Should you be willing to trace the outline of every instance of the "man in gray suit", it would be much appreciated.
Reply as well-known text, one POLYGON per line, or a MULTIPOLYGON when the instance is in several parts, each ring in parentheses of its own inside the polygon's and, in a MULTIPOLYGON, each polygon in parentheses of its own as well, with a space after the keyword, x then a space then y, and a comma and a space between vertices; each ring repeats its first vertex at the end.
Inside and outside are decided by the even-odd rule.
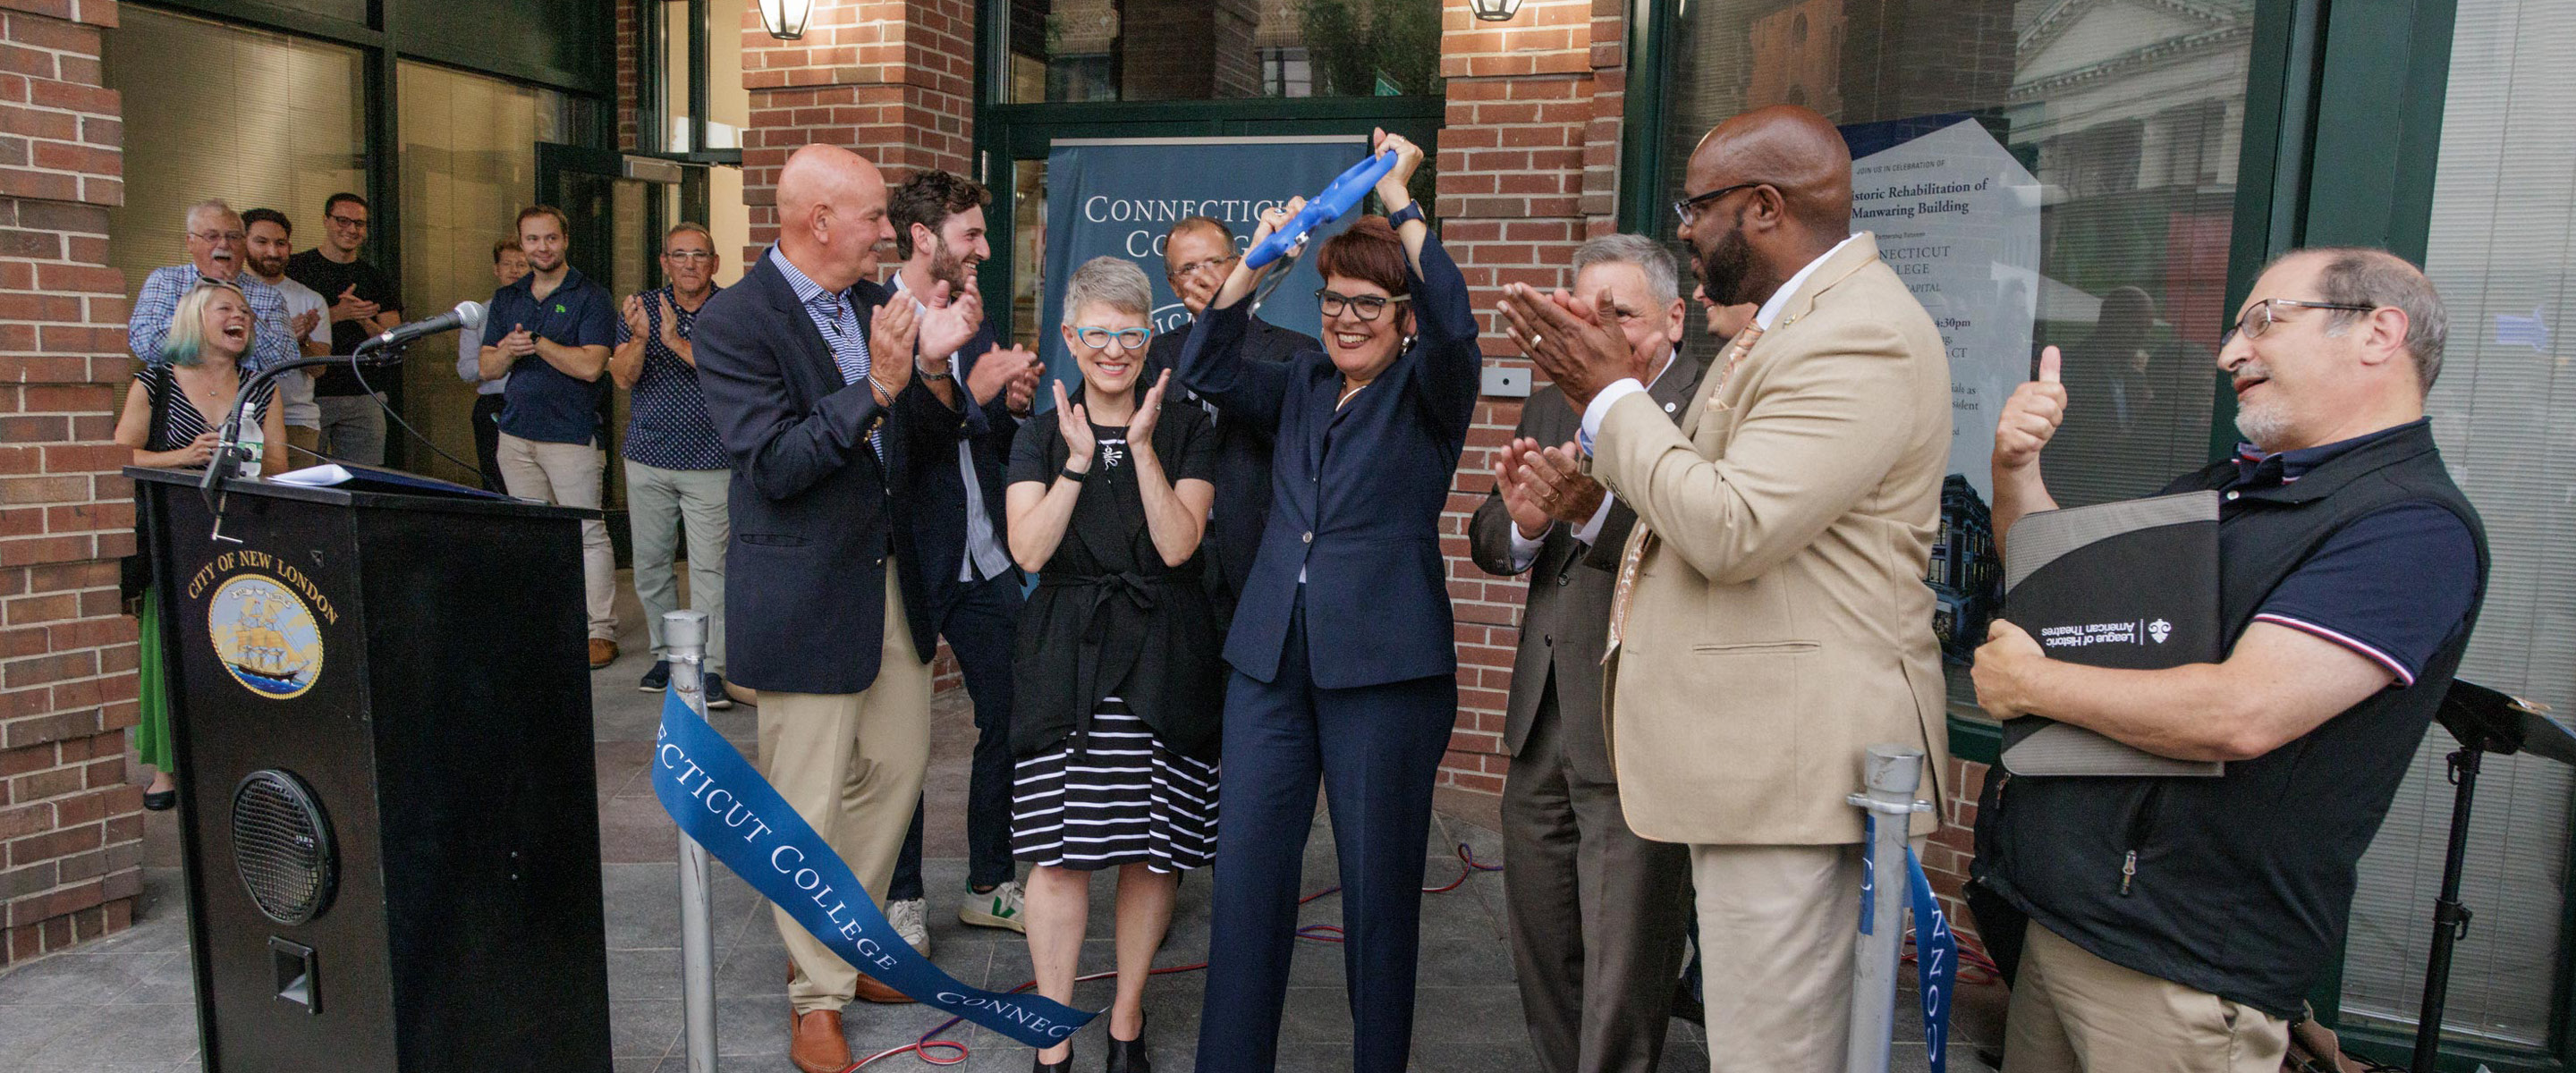
MULTIPOLYGON (((1514 757, 1501 805, 1508 868, 1504 874, 1512 948, 1526 1016, 1541 1068, 1556 1073, 1648 1072, 1658 1066, 1683 947, 1690 865, 1686 846, 1640 839, 1626 824, 1603 733, 1601 664, 1616 572, 1635 514, 1575 467, 1578 413, 1553 385, 1527 400, 1514 441, 1496 461, 1497 487, 1470 522, 1471 550, 1476 563, 1491 574, 1531 576, 1510 698, 1505 744, 1514 757)), ((1673 258, 1656 242, 1639 236, 1608 235, 1587 242, 1575 253, 1576 293, 1586 309, 1608 294, 1631 350, 1633 374, 1665 412, 1678 415, 1695 396, 1703 369, 1677 352, 1687 322, 1673 258)))

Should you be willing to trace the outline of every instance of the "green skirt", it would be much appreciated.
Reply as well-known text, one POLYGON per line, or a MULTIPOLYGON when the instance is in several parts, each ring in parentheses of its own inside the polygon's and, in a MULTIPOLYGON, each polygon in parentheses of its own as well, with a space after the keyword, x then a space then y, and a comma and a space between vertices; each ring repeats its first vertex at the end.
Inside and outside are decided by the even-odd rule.
POLYGON ((142 595, 139 614, 140 644, 138 676, 139 722, 133 734, 140 762, 158 770, 169 771, 175 769, 170 722, 169 700, 163 670, 163 653, 156 588, 147 588, 142 595))

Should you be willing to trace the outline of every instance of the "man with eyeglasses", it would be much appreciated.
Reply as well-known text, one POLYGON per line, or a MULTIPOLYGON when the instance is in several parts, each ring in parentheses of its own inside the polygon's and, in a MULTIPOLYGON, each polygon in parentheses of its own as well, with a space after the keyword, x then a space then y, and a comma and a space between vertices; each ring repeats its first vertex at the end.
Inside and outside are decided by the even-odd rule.
MULTIPOLYGON (((329 300, 333 355, 348 355, 367 338, 401 324, 401 300, 387 273, 357 255, 369 232, 369 207, 364 197, 342 191, 327 198, 324 207, 325 240, 288 260, 288 275, 329 300)), ((383 392, 346 366, 327 368, 313 386, 322 413, 323 451, 333 458, 368 465, 383 464, 386 429, 383 392)))
POLYGON ((674 569, 675 535, 686 523, 690 608, 707 613, 703 692, 708 709, 730 709, 734 703, 721 675, 725 665, 724 556, 729 535, 728 494, 731 464, 709 416, 697 381, 693 331, 698 312, 719 289, 713 281, 720 262, 709 231, 701 224, 682 222, 665 233, 660 260, 666 284, 625 299, 606 370, 618 388, 630 391, 630 421, 622 448, 633 553, 633 586, 644 613, 654 663, 638 684, 643 692, 665 692, 670 674, 662 617, 678 607, 674 569))
MULTIPOLYGON (((2174 480, 2163 492, 2219 491, 2220 605, 2230 649, 2221 661, 2153 671, 2105 669, 2051 660, 2024 630, 1999 618, 1973 663, 1979 703, 1999 720, 2040 716, 2088 728, 2156 755, 2226 764, 2216 777, 2011 778, 1978 815, 1977 879, 2030 917, 2007 1022, 2005 1073, 2194 1069, 2267 1072, 2280 1069, 2290 1024, 2344 942, 2358 860, 2375 835, 2451 683, 2482 604, 2489 560, 2479 516, 2450 478, 2422 407, 2441 365, 2448 321, 2438 293, 2416 267, 2380 249, 2316 249, 2280 257, 2257 280, 2216 360, 2232 381, 2244 441, 2235 456, 2174 480)), ((2039 378, 2018 388, 2001 413, 1992 460, 1997 534, 2026 514, 2055 508, 2039 464, 2069 404, 2056 347, 2043 352, 2039 378)))
POLYGON ((222 200, 212 199, 194 205, 186 213, 184 235, 190 263, 154 269, 138 292, 129 316, 129 347, 138 360, 157 363, 179 300, 203 278, 236 283, 250 302, 256 328, 245 374, 290 361, 300 356, 283 294, 244 271, 247 260, 247 234, 241 216, 222 200))
MULTIPOLYGON (((1177 399, 1198 403, 1214 421, 1217 450, 1213 505, 1201 551, 1206 566, 1201 580, 1213 603, 1220 635, 1228 624, 1250 571, 1269 515, 1271 442, 1259 422, 1229 421, 1216 405, 1186 387, 1176 375, 1167 388, 1177 399)), ((1177 222, 1162 242, 1167 282, 1193 320, 1201 315, 1241 256, 1230 228, 1222 220, 1196 215, 1177 222)), ((1242 352, 1246 360, 1283 364, 1300 351, 1321 350, 1321 343, 1311 336, 1278 326, 1255 315, 1249 319, 1242 352)), ((1139 384, 1154 384, 1164 370, 1175 369, 1188 332, 1186 322, 1163 328, 1153 337, 1139 384)))
MULTIPOLYGON (((1865 232, 1852 232, 1852 157, 1833 123, 1809 109, 1779 105, 1731 117, 1706 135, 1687 163, 1679 232, 1711 303, 1757 303, 1756 315, 1715 360, 1678 425, 1644 384, 1607 296, 1588 304, 1508 284, 1503 310, 1512 337, 1583 413, 1576 442, 1589 453, 1590 475, 1635 511, 1606 622, 1605 713, 1624 819, 1639 837, 1688 845, 1701 939, 1713 967, 1702 979, 1712 1069, 1823 1073, 1844 1069, 1851 1003, 1853 914, 1863 886, 1862 813, 1846 802, 1868 747, 1890 742, 1924 751, 1923 795, 1939 801, 1948 780, 1946 703, 1926 572, 1950 448, 1952 407, 1946 350, 1935 325, 1865 232)), ((1928 838, 1938 821, 1926 812, 1909 823, 1910 835, 1928 838)))

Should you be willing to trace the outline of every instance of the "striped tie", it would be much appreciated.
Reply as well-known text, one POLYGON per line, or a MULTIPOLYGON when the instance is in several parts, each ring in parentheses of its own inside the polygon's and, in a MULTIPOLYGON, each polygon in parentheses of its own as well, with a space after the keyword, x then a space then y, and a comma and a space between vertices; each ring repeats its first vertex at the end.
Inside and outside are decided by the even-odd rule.
MULTIPOLYGON (((1629 545, 1622 559, 1614 589, 1604 662, 1617 652, 1624 634, 1624 626, 1632 603, 1633 589, 1644 556, 1655 542, 1655 533, 1640 519, 1637 525, 1637 536, 1629 545)), ((1709 397, 1709 409, 1726 409, 1721 400, 1728 380, 1765 330, 1757 324, 1749 324, 1730 343, 1709 397)))

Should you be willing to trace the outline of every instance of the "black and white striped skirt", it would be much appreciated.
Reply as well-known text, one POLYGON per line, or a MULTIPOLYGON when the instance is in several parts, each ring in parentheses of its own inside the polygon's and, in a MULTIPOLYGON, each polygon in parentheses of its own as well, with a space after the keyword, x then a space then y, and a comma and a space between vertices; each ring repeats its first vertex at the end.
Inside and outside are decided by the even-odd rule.
POLYGON ((1087 871, 1138 863, 1168 874, 1211 864, 1217 843, 1218 766, 1169 751, 1144 722, 1115 697, 1105 699, 1092 719, 1088 750, 1077 757, 1070 746, 1018 761, 1014 771, 1012 837, 1014 858, 1035 864, 1087 871))

